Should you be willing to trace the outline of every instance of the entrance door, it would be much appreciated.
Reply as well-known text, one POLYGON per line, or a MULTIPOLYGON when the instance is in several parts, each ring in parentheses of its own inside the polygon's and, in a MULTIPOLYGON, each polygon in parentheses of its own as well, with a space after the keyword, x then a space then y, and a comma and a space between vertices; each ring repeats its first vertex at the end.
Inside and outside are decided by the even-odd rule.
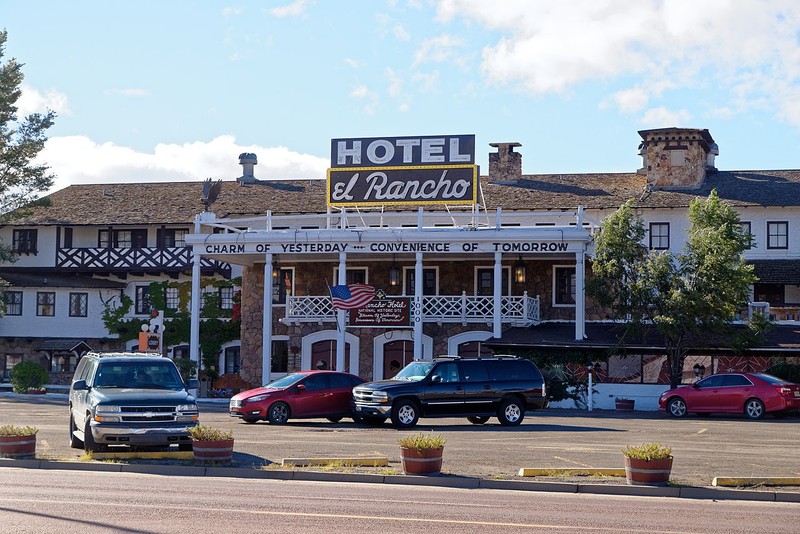
POLYGON ((414 359, 414 343, 410 340, 398 340, 384 344, 383 348, 384 352, 383 357, 383 376, 386 380, 392 378, 397 372, 414 359))
MULTIPOLYGON (((332 339, 315 342, 311 345, 311 370, 336 370, 336 353, 337 341, 332 339)), ((345 372, 355 374, 350 367, 350 354, 351 347, 349 343, 345 343, 345 372)))

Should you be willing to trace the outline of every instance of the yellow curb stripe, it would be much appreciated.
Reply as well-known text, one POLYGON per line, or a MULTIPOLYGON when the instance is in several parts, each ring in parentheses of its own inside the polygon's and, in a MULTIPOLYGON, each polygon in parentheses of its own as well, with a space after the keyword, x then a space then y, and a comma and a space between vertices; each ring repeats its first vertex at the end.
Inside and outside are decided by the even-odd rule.
POLYGON ((288 466, 323 466, 335 464, 340 464, 345 466, 360 467, 383 467, 388 466, 388 457, 361 457, 357 458, 345 457, 338 457, 336 458, 284 458, 281 465, 288 466))
POLYGON ((597 475, 623 477, 625 476, 625 468, 520 468, 518 475, 526 477, 545 476, 579 476, 583 475, 588 476, 597 475))
POLYGON ((132 459, 170 459, 193 460, 193 451, 161 452, 140 452, 126 451, 124 452, 92 452, 92 458, 96 460, 132 459))
POLYGON ((778 486, 796 486, 800 485, 800 477, 714 477, 712 481, 712 486, 748 486, 755 485, 778 486))

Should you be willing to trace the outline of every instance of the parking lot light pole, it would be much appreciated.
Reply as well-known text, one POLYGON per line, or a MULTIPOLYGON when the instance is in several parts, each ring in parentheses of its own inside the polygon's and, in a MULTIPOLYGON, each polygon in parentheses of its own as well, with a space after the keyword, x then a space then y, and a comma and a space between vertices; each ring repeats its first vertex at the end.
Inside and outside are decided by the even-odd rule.
POLYGON ((593 384, 593 364, 590 360, 586 365, 588 372, 588 390, 587 407, 588 411, 592 412, 593 406, 592 408, 593 402, 592 396, 593 384))

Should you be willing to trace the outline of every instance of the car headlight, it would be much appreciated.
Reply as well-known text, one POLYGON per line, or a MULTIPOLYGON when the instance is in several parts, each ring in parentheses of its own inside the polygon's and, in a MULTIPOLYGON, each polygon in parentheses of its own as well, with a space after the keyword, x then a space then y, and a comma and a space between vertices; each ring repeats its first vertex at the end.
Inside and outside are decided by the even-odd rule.
POLYGON ((246 402, 250 403, 259 402, 269 398, 270 394, 263 394, 261 395, 254 396, 243 400, 243 403, 246 402))
POLYGON ((100 405, 95 408, 94 420, 100 422, 120 422, 120 416, 117 414, 121 413, 121 408, 117 405, 100 405))
POLYGON ((185 405, 181 405, 177 406, 176 411, 181 412, 198 411, 198 408, 196 404, 183 404, 185 405))
POLYGON ((382 391, 375 391, 372 395, 373 400, 377 402, 384 403, 388 401, 388 395, 386 392, 382 391))
POLYGON ((196 404, 186 404, 182 405, 178 405, 176 409, 177 414, 176 419, 178 421, 184 422, 189 421, 197 421, 199 418, 198 408, 196 404))

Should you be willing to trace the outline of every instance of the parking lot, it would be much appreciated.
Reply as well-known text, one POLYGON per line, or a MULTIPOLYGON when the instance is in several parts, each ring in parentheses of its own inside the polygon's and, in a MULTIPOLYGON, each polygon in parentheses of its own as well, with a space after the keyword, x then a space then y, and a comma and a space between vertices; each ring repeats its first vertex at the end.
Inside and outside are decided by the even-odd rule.
MULTIPOLYGON (((349 418, 333 424, 325 420, 290 421, 287 425, 274 426, 264 422, 245 424, 227 414, 227 404, 203 402, 201 406, 201 424, 233 430, 235 438, 234 463, 239 466, 269 466, 285 458, 387 456, 392 466, 400 470, 397 440, 399 436, 420 432, 439 434, 446 438, 443 472, 451 475, 487 478, 516 478, 520 468, 622 468, 623 460, 620 451, 624 446, 646 442, 660 442, 672 447, 674 457, 671 484, 710 487, 713 477, 800 477, 799 418, 748 420, 741 416, 694 417, 678 420, 654 413, 622 413, 600 410, 589 412, 549 409, 528 414, 520 427, 501 427, 494 417, 486 425, 475 426, 462 419, 423 419, 414 430, 395 431, 389 424, 377 428, 354 424, 349 418)), ((35 425, 38 429, 37 458, 78 461, 84 451, 68 448, 66 395, 19 395, 0 392, 0 424, 35 425)))

